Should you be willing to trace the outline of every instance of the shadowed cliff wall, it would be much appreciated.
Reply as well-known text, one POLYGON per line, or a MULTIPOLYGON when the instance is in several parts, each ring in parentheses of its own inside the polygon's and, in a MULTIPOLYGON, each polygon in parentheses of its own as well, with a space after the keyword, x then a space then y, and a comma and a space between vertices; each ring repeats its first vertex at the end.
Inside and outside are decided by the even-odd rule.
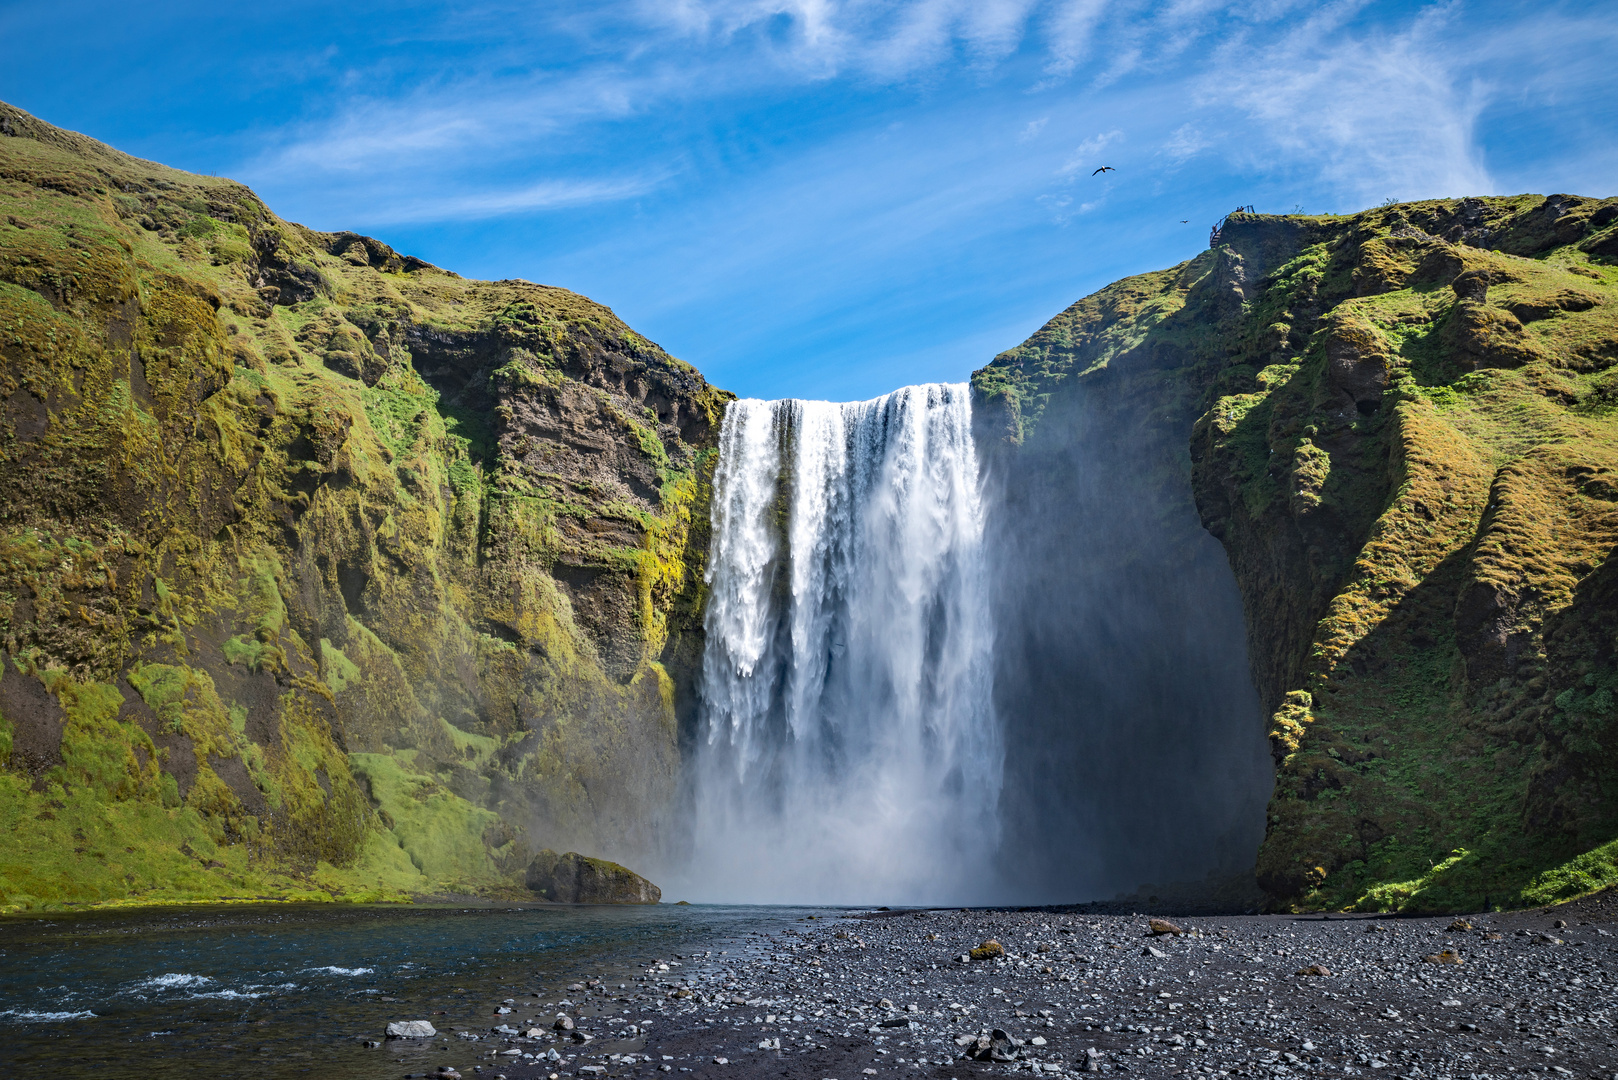
MULTIPOLYGON (((1271 783, 1261 710, 1247 664, 1240 596, 1224 553, 1200 525, 1190 483, 1188 440, 1198 410, 1196 357, 1166 330, 1144 341, 1105 339, 1105 328, 1179 297, 1197 279, 1196 269, 1178 268, 1077 304, 977 376, 979 441, 985 446, 996 601, 996 702, 1008 748, 1003 800, 1006 874, 1045 902, 1108 897, 1152 883, 1198 883, 1238 905, 1253 901, 1250 869, 1263 836, 1263 814, 1271 783), (1052 366, 1090 371, 1072 391, 1025 403, 1039 417, 1025 417, 994 380, 1052 366)), ((1186 335, 1197 332, 1193 317, 1180 315, 1186 335)))
MULTIPOLYGON (((1618 724, 1613 720, 1615 607, 1611 590, 1618 407, 1611 371, 1618 359, 1618 200, 1532 196, 1409 203, 1342 217, 1231 216, 1210 251, 1173 270, 1127 279, 1085 299, 974 377, 997 474, 1012 477, 1007 528, 1016 531, 1019 489, 1031 486, 1032 569, 1009 568, 1014 606, 1074 605, 1057 586, 1084 578, 1064 563, 1085 556, 1082 541, 1065 550, 1046 520, 1061 519, 1082 539, 1097 501, 1139 514, 1129 483, 1153 494, 1173 490, 1143 458, 1190 481, 1204 526, 1224 544, 1243 603, 1253 681, 1263 705, 1276 781, 1255 872, 1274 903, 1311 907, 1471 908, 1559 899, 1618 880, 1618 724), (1118 483, 1089 491, 1047 448, 1072 446, 1094 455, 1118 483), (1154 450, 1153 430, 1188 435, 1189 458, 1154 450), (1153 404, 1131 406, 1130 386, 1153 404)), ((1010 723, 1049 727, 1037 714, 1062 715, 1060 692, 1033 692, 1016 659, 1003 667, 1011 701, 1034 694, 1010 723)), ((1167 542, 1168 523, 1138 550, 1165 579, 1194 580, 1199 561, 1167 542)), ((1101 850, 1131 819, 1103 818, 1101 850)), ((1201 786, 1213 779, 1200 767, 1177 773, 1182 784, 1201 786)), ((1114 574, 1090 585, 1102 599, 1120 594, 1114 574)), ((1065 621, 1055 619, 1038 641, 1056 643, 1065 621)), ((1133 771, 1115 788, 1127 805, 1133 771)), ((1116 619, 1128 601, 1102 604, 1116 619)), ((1165 752, 1157 773, 1177 768, 1165 752)))

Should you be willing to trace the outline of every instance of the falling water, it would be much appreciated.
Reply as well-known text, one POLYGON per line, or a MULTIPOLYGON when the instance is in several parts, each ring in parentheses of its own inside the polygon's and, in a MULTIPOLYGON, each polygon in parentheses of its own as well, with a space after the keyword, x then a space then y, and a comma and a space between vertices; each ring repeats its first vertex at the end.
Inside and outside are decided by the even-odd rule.
POLYGON ((982 510, 967 385, 916 385, 861 403, 735 400, 725 415, 715 482, 701 719, 694 765, 693 849, 687 888, 694 897, 737 901, 959 903, 988 894, 1003 755, 991 705, 992 635, 985 584, 982 510))

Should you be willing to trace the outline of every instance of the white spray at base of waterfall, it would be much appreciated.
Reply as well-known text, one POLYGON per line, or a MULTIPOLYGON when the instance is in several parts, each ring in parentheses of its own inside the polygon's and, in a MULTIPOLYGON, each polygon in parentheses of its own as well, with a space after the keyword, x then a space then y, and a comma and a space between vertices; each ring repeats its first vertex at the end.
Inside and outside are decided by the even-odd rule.
POLYGON ((862 403, 738 400, 727 407, 715 477, 700 720, 689 775, 693 783, 690 861, 674 883, 693 899, 745 902, 937 904, 971 902, 991 895, 1003 753, 991 701, 992 630, 983 551, 984 517, 967 384, 915 385, 862 403))

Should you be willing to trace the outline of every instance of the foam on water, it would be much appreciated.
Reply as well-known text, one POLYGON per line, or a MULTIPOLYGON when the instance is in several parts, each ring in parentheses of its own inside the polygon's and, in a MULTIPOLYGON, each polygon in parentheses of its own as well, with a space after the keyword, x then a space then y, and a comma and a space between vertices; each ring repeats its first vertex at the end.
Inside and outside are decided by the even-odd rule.
POLYGON ((29 1009, 11 1009, 0 1011, 0 1017, 21 1022, 57 1022, 91 1018, 95 1018, 97 1014, 89 1010, 67 1011, 40 1011, 29 1009))
POLYGON ((145 979, 133 985, 132 989, 136 991, 191 988, 209 985, 215 981, 212 977, 185 973, 168 973, 145 979))

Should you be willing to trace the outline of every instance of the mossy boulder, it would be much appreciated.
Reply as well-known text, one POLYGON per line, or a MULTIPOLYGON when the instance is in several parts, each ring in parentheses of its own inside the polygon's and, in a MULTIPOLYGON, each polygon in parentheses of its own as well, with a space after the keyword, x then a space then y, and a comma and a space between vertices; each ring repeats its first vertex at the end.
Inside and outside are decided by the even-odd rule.
POLYGON ((1005 957, 1005 949, 997 940, 989 939, 972 948, 968 955, 972 961, 983 961, 1005 957))
POLYGON ((526 875, 526 885, 531 891, 551 902, 587 904, 655 904, 661 901, 661 891, 656 885, 617 863, 572 852, 560 855, 546 848, 529 863, 526 875))

